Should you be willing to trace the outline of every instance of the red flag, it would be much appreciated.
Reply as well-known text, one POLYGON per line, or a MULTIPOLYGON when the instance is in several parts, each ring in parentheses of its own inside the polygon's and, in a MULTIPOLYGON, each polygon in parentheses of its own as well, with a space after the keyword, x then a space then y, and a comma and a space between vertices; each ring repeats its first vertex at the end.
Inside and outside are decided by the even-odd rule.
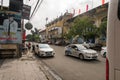
POLYGON ((102 6, 105 2, 105 0, 102 0, 102 6))
POLYGON ((88 7, 89 7, 87 3, 86 7, 86 11, 88 11, 88 7))
POLYGON ((79 8, 78 14, 80 14, 81 10, 79 8))

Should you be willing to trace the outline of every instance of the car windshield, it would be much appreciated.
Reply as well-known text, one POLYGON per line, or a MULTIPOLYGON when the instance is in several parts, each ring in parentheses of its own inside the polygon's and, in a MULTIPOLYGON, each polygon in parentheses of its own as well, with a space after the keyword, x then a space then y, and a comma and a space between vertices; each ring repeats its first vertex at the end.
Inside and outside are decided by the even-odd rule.
POLYGON ((78 49, 81 50, 87 49, 87 48, 81 45, 77 45, 78 49))
POLYGON ((42 48, 48 48, 51 47, 47 44, 39 44, 39 47, 42 48))

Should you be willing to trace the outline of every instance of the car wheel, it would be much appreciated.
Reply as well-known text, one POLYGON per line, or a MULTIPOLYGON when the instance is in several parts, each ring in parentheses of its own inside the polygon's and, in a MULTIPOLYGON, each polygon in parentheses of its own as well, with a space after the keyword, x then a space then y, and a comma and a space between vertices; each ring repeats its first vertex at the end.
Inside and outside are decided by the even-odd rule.
POLYGON ((82 60, 84 60, 84 58, 83 54, 79 54, 79 58, 82 60))
POLYGON ((70 52, 69 51, 65 51, 65 56, 68 56, 70 52))
POLYGON ((106 52, 104 52, 103 57, 107 58, 106 57, 106 52))

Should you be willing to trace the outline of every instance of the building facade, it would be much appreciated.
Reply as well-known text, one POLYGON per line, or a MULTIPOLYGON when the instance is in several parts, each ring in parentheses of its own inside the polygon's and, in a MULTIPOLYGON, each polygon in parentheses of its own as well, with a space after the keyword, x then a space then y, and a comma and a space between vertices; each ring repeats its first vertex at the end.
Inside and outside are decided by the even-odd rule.
POLYGON ((91 17, 93 20, 93 24, 97 26, 98 27, 100 27, 101 23, 105 20, 107 20, 108 5, 108 3, 107 3, 103 5, 102 5, 88 11, 77 16, 73 17, 73 14, 69 13, 66 12, 63 16, 61 16, 58 18, 57 18, 53 21, 47 24, 46 25, 46 35, 47 37, 46 38, 50 40, 51 39, 57 39, 62 38, 63 39, 65 34, 68 33, 68 32, 72 26, 73 23, 76 18, 86 16, 91 17))

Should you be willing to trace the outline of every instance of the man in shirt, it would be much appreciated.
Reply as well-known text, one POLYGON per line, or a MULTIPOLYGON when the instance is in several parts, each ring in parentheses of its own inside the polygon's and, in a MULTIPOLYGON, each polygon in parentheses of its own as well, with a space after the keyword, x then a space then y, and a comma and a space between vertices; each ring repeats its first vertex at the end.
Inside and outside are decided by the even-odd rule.
POLYGON ((13 15, 9 15, 8 19, 5 19, 3 23, 4 31, 5 34, 7 38, 15 38, 16 36, 18 25, 18 24, 14 19, 13 15))

